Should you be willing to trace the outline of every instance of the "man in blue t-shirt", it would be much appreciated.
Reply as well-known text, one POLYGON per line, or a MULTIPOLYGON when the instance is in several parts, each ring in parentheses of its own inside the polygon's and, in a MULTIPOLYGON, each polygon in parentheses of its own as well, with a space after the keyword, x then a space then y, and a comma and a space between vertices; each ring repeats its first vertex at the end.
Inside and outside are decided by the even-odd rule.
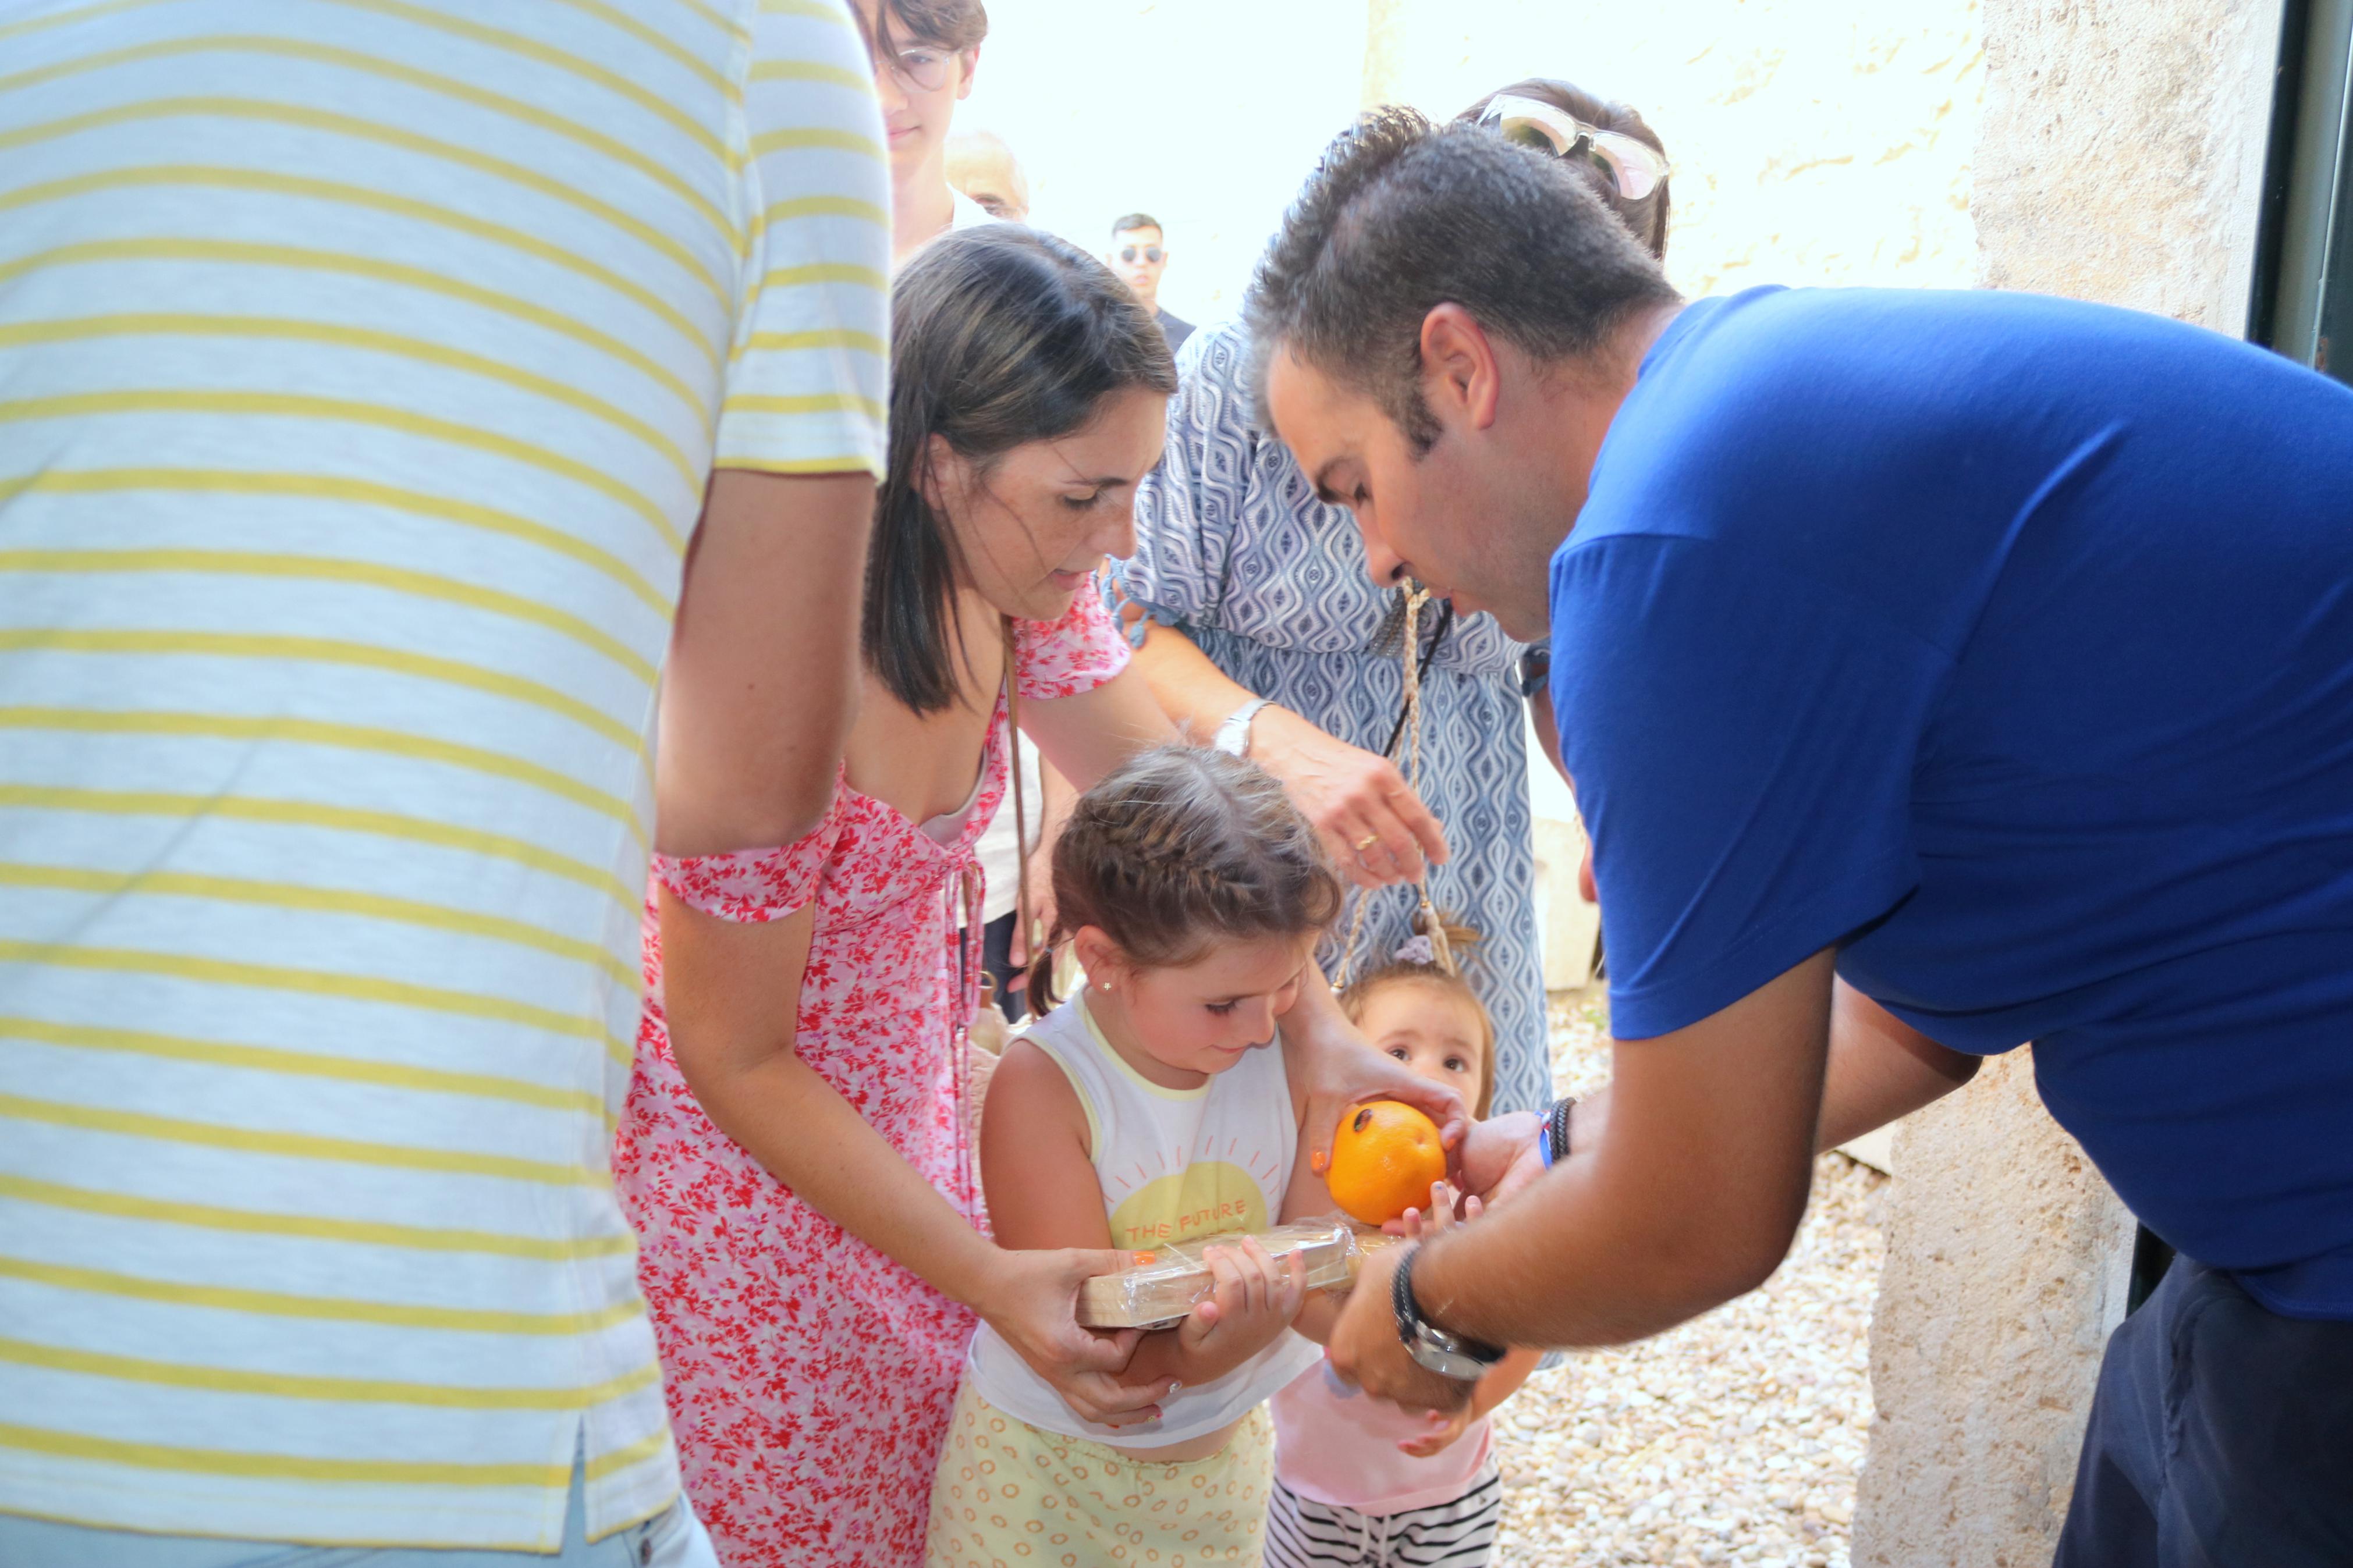
POLYGON ((2353 392, 2251 347, 2154 317, 2029 295, 1764 289, 1686 305, 1605 210, 1554 164, 1496 141, 1388 110, 1336 142, 1263 261, 1250 307, 1267 413, 1322 494, 1355 509, 1377 579, 1417 578, 1528 639, 1551 634, 1556 715, 1595 846, 1619 1048, 1607 1102, 1487 1124, 1465 1148, 1465 1177, 1503 1192, 1555 1165, 1494 1217, 1370 1274, 1333 1342, 1342 1370, 1412 1404, 1457 1404, 1490 1345, 1598 1343, 1653 1332, 1757 1285, 1778 1265, 1804 1209, 1813 1152, 1950 1091, 1988 1055, 2031 1041, 2043 1100, 2179 1262, 2110 1345, 2059 1561, 2065 1564, 2353 1562, 2353 392))

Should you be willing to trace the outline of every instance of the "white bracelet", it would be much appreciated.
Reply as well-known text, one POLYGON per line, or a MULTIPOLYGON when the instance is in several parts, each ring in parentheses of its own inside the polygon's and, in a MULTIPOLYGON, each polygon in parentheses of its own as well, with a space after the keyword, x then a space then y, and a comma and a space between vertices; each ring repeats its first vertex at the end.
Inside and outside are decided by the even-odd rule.
POLYGON ((1251 723, 1260 710, 1271 705, 1271 700, 1261 697, 1254 697, 1229 714, 1219 726, 1212 742, 1214 748, 1238 757, 1248 756, 1251 723))

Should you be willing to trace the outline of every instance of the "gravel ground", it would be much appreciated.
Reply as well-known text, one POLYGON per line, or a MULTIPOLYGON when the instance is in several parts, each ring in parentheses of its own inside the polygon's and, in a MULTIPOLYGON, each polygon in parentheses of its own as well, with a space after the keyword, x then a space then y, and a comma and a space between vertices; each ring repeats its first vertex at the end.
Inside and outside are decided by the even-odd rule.
MULTIPOLYGON (((1819 1162, 1811 1206, 1788 1258, 1763 1289, 1661 1337, 1621 1349, 1573 1354, 1565 1366, 1537 1373, 1495 1416, 1506 1503, 1496 1561, 1509 1568, 1594 1568, 1624 1563, 1689 1565, 1727 1563, 1846 1568, 1855 1485, 1872 1415, 1866 1333, 1883 1256, 1878 1202, 1887 1178, 1835 1152, 1819 1162)), ((1603 1004, 1582 994, 1556 1001, 1552 1014, 1555 1079, 1564 1092, 1587 1092, 1608 1079, 1603 1004)))

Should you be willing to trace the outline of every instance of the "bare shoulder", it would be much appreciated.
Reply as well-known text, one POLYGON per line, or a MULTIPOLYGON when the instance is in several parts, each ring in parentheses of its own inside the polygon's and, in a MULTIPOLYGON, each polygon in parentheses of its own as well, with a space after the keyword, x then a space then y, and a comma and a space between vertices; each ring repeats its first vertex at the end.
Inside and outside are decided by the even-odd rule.
POLYGON ((1082 1153, 1091 1155, 1088 1119, 1077 1091, 1063 1069, 1042 1047, 1025 1037, 1009 1041, 990 1079, 984 1108, 983 1127, 984 1146, 998 1138, 1018 1137, 1025 1142, 1067 1131, 1082 1153))

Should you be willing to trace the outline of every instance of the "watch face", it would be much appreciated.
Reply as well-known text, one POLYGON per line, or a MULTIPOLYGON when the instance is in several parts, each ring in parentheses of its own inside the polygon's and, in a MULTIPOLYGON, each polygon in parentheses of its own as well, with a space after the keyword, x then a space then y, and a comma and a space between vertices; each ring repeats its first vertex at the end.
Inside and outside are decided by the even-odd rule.
POLYGON ((1457 1381, 1474 1382, 1482 1375, 1490 1364, 1457 1352, 1445 1349, 1427 1339, 1417 1337, 1406 1345, 1409 1353, 1417 1363, 1430 1371, 1457 1381))

